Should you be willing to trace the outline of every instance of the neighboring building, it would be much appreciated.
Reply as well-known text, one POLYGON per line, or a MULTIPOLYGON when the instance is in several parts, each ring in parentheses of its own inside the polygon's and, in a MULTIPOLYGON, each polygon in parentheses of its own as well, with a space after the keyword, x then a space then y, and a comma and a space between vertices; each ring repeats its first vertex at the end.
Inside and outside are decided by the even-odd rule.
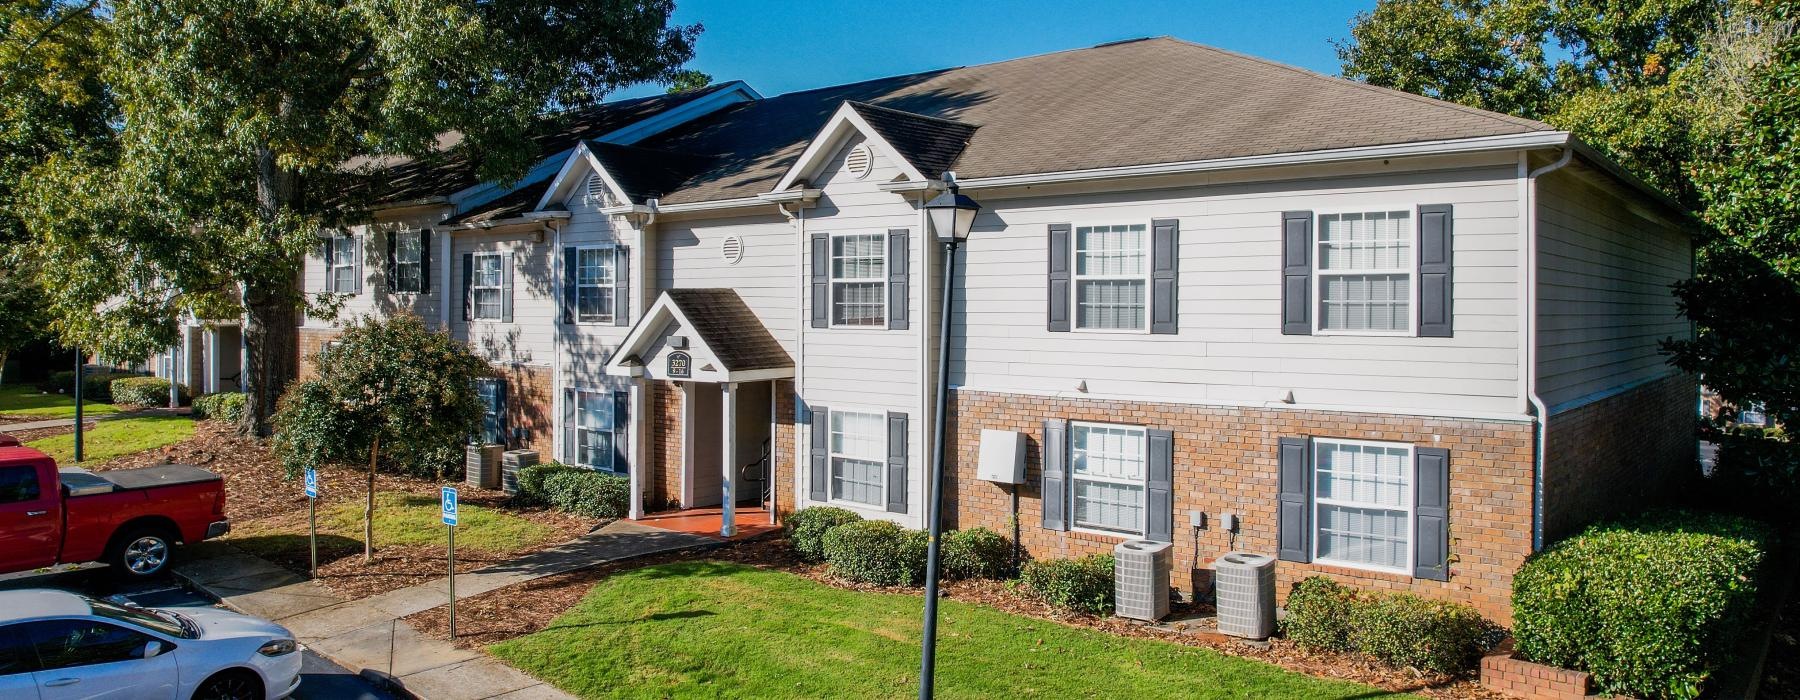
MULTIPOLYGON (((1548 125, 1328 77, 1165 37, 762 98, 742 84, 599 107, 590 127, 545 144, 545 161, 517 187, 474 182, 466 167, 411 165, 372 223, 329 238, 305 269, 306 292, 345 292, 349 315, 411 310, 470 343, 506 377, 492 385, 491 439, 633 478, 634 512, 772 499, 775 512, 827 503, 919 528, 925 524, 943 263, 920 208, 950 169, 984 206, 953 281, 948 524, 1020 532, 1029 555, 1054 558, 1108 550, 1125 537, 1172 540, 1178 562, 1197 563, 1233 548, 1280 554, 1283 585, 1317 572, 1356 584, 1459 600, 1506 621, 1512 572, 1535 547, 1614 509, 1638 506, 1694 460, 1695 381, 1665 364, 1656 341, 1690 334, 1668 286, 1692 273, 1685 211, 1548 125), (1027 483, 1011 488, 975 478, 983 429, 1027 434, 1027 483)), ((309 318, 299 341, 310 357, 334 336, 336 323, 309 318)))

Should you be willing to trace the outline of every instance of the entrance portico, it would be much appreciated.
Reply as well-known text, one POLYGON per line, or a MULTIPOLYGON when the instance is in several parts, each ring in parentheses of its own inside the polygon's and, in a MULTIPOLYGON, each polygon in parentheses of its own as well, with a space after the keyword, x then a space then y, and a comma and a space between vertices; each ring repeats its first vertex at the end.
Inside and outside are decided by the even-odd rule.
MULTIPOLYGON (((727 289, 677 289, 665 291, 632 330, 606 364, 607 375, 633 378, 639 396, 649 381, 669 381, 680 387, 680 506, 684 508, 718 507, 721 537, 736 534, 736 511, 740 503, 767 510, 770 524, 774 522, 776 490, 771 487, 776 472, 774 382, 795 376, 791 358, 734 290, 727 289)), ((639 459, 630 468, 632 518, 641 519, 647 460, 639 459)), ((645 426, 650 433, 671 428, 650 417, 645 426)))

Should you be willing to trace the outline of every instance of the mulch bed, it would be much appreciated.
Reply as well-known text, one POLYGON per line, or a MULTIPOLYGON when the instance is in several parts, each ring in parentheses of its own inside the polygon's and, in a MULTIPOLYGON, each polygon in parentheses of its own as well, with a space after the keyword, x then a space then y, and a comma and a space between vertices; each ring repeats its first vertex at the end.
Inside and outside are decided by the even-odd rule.
POLYGON ((1800 590, 1789 591, 1786 603, 1777 615, 1766 656, 1758 697, 1779 700, 1800 700, 1800 590))
MULTIPOLYGON (((1507 697, 1482 689, 1474 678, 1454 678, 1394 669, 1363 655, 1309 652, 1283 639, 1272 639, 1266 644, 1253 644, 1210 632, 1173 632, 1122 619, 1066 612, 1016 593, 1004 581, 948 581, 941 587, 946 598, 995 608, 1006 612, 1124 636, 1156 639, 1264 661, 1306 675, 1357 682, 1396 692, 1408 692, 1434 698, 1497 700, 1507 697)), ((837 588, 918 595, 920 589, 880 587, 846 581, 830 575, 826 566, 798 561, 784 539, 772 537, 737 543, 701 553, 671 552, 620 563, 609 563, 493 591, 458 601, 458 647, 477 648, 544 630, 558 616, 574 606, 595 585, 615 573, 655 565, 699 558, 787 571, 837 588)), ((406 621, 425 634, 442 639, 447 636, 447 608, 442 606, 406 617, 406 621)), ((1208 606, 1176 609, 1172 618, 1210 614, 1208 606)))

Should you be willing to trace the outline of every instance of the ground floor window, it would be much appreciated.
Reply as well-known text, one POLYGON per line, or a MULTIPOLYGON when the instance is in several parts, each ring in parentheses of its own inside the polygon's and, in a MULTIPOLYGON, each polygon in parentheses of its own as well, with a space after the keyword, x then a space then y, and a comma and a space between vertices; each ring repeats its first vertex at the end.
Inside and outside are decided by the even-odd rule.
POLYGON ((1144 427, 1075 422, 1070 427, 1070 499, 1074 527, 1141 536, 1145 530, 1147 471, 1147 431, 1144 427))
POLYGON ((1314 441, 1314 560, 1411 574, 1413 505, 1412 478, 1412 447, 1404 444, 1319 439, 1314 441))
POLYGON ((575 438, 575 460, 577 465, 599 470, 618 471, 615 465, 613 400, 610 392, 578 390, 574 392, 576 402, 574 434, 575 438))
POLYGON ((834 411, 830 413, 830 441, 831 498, 871 506, 881 506, 885 504, 883 457, 885 446, 884 418, 881 414, 834 411))

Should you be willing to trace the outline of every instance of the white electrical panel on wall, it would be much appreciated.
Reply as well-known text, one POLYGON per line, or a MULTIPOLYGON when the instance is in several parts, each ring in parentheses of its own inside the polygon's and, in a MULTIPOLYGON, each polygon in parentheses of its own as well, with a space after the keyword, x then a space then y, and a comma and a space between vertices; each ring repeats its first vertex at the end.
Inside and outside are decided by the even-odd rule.
POLYGON ((1004 430, 982 429, 978 470, 978 479, 996 483, 1019 484, 1024 482, 1027 437, 1024 433, 1004 430))

